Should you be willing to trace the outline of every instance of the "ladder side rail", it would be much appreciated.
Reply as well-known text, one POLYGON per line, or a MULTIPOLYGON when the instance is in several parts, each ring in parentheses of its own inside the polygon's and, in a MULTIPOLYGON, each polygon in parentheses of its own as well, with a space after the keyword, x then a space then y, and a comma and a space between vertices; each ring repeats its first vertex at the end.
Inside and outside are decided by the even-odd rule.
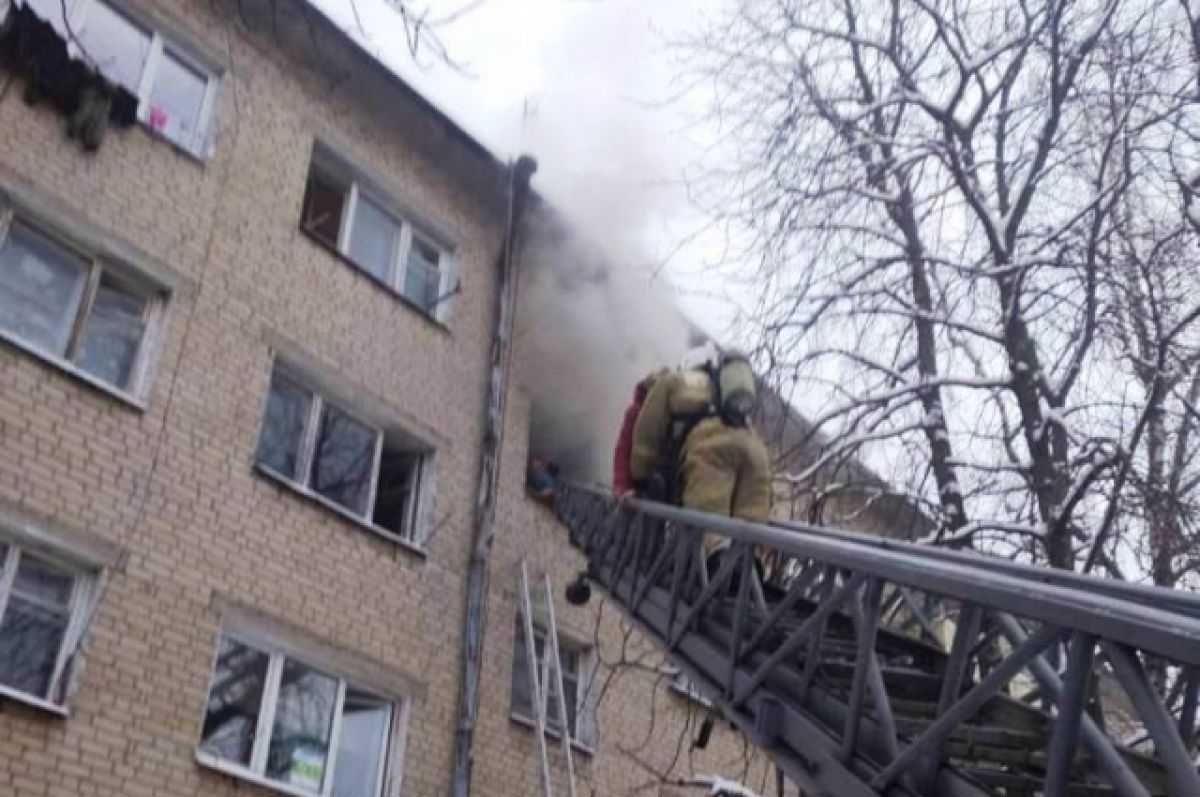
MULTIPOLYGON (((862 545, 856 541, 804 535, 769 525, 631 499, 628 507, 655 517, 676 521, 679 525, 795 555, 812 558, 830 565, 943 597, 976 604, 991 610, 1007 612, 1074 631, 1082 631, 1169 658, 1181 664, 1200 665, 1200 619, 1172 609, 1170 601, 1159 607, 1082 588, 1055 584, 1008 573, 990 572, 984 580, 974 564, 929 559, 907 550, 862 545)), ((1171 590, 1158 590, 1169 599, 1171 590)), ((1092 577, 1087 583, 1105 581, 1092 577)))
POLYGON ((902 550, 932 560, 963 564, 978 569, 1002 573, 1068 587, 1082 587, 1117 598, 1138 602, 1152 606, 1168 605, 1171 609, 1200 618, 1200 593, 1180 590, 1164 593, 1162 589, 1148 585, 1092 576, 1087 574, 1038 566, 969 551, 944 548, 910 541, 879 537, 851 531, 814 526, 794 521, 770 520, 768 524, 788 531, 852 542, 863 546, 887 550, 902 550))
MULTIPOLYGON (((571 731, 568 721, 565 690, 562 674, 561 658, 552 589, 548 573, 544 575, 544 585, 548 625, 547 636, 553 671, 552 685, 557 695, 560 735, 567 768, 569 797, 577 797, 571 738, 571 731)), ((577 723, 579 720, 578 705, 576 711, 577 723)))
POLYGON ((520 595, 529 674, 540 755, 541 780, 544 797, 553 797, 553 788, 550 774, 548 752, 545 737, 546 728, 545 721, 545 696, 542 681, 538 671, 539 667, 533 623, 532 606, 526 561, 522 560, 520 574, 520 595))

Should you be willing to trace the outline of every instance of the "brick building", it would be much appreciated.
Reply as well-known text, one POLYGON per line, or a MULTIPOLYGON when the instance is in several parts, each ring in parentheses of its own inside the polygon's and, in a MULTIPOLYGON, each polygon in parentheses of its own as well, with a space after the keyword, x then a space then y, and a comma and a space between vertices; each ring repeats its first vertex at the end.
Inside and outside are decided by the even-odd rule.
MULTIPOLYGON (((300 0, 0 0, 3 33, 0 103, 0 795, 448 795, 456 733, 465 572, 471 544, 497 286, 495 263, 505 240, 510 170, 300 0)), ((526 652, 517 627, 517 575, 523 560, 536 581, 548 574, 555 593, 581 794, 697 793, 670 783, 713 772, 765 785, 770 771, 734 734, 720 729, 705 751, 688 749, 704 706, 675 689, 657 654, 600 602, 568 608, 559 589, 581 566, 548 511, 524 493, 529 401, 517 386, 509 393, 504 420, 497 540, 490 569, 473 777, 474 794, 526 796, 540 791, 526 652)), ((565 757, 555 749, 550 764, 561 782, 565 757)))

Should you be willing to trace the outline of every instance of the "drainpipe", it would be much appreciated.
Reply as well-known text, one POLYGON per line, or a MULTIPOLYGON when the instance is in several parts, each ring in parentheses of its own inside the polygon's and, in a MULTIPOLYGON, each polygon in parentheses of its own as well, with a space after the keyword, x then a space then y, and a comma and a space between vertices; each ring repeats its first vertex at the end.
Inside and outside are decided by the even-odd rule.
POLYGON ((473 738, 476 722, 484 629, 483 625, 490 555, 495 535, 495 516, 504 414, 518 286, 515 252, 517 248, 519 224, 528 198, 530 180, 537 167, 535 159, 522 155, 511 168, 509 178, 507 225, 502 246, 497 258, 498 286, 496 297, 495 325, 490 358, 479 480, 475 502, 472 544, 466 582, 457 724, 456 728, 452 786, 452 797, 469 797, 473 759, 473 738))

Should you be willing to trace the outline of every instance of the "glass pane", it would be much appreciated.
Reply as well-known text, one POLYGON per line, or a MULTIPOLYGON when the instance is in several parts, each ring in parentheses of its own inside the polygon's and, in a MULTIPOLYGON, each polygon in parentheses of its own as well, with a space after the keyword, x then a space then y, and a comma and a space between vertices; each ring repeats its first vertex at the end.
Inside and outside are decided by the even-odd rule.
POLYGON ((515 626, 514 653, 511 682, 512 704, 512 712, 530 719, 536 717, 533 702, 533 691, 529 677, 529 667, 525 633, 522 619, 518 615, 515 626))
POLYGON ((67 612, 74 580, 71 574, 52 564, 29 554, 23 554, 21 558, 12 589, 14 593, 52 609, 67 612))
POLYGON ((338 684, 336 679, 288 659, 284 665, 269 748, 266 772, 268 777, 314 792, 321 790, 328 754, 328 748, 338 684))
POLYGON ((569 735, 573 738, 578 735, 577 716, 578 690, 576 682, 570 679, 564 679, 564 693, 566 697, 567 712, 569 735))
POLYGON ((560 729, 559 714, 557 695, 554 685, 551 683, 546 686, 546 718, 545 722, 546 728, 556 731, 560 729))
POLYGON ((348 255, 357 266, 390 284, 400 229, 398 224, 380 208, 360 193, 352 221, 348 255))
POLYGON ((312 400, 311 393, 295 385, 277 373, 272 378, 261 431, 257 457, 259 463, 288 478, 298 479, 297 469, 299 457, 312 400))
POLYGON ((304 202, 302 221, 304 228, 332 247, 337 247, 339 242, 341 223, 346 197, 346 190, 335 182, 315 171, 310 171, 304 202))
POLYGON ((223 636, 208 692, 207 708, 202 732, 201 749, 230 762, 246 765, 250 762, 269 663, 269 655, 223 636))
POLYGON ((408 534, 407 521, 414 489, 417 485, 420 454, 410 451, 395 451, 385 447, 381 455, 373 515, 373 524, 399 534, 408 534))
POLYGON ((183 63, 168 50, 164 50, 155 72, 145 113, 145 121, 149 127, 182 146, 191 149, 198 147, 201 142, 200 131, 201 115, 207 87, 207 77, 183 63))
POLYGON ((376 797, 379 791, 381 767, 385 756, 391 718, 391 703, 348 686, 344 702, 332 792, 333 797, 376 797))
POLYGON ((59 652, 69 618, 69 603, 74 580, 71 575, 48 563, 28 555, 22 555, 11 594, 0 627, 0 683, 39 697, 47 697, 59 652))
POLYGON ((81 368, 103 380, 119 387, 126 387, 131 376, 144 330, 146 300, 113 283, 107 276, 102 278, 88 317, 85 323, 76 360, 81 368))
POLYGON ((360 515, 366 514, 377 436, 375 431, 327 403, 323 410, 316 448, 313 456, 311 487, 319 494, 360 515))
MULTIPOLYGON (((562 675, 564 693, 567 698, 567 709, 569 734, 573 736, 575 727, 574 720, 575 685, 573 680, 575 672, 575 653, 563 646, 560 641, 559 652, 563 671, 562 675)), ((560 729, 559 704, 556 677, 553 667, 548 670, 550 680, 546 687, 547 693, 547 726, 556 729, 560 729)))
POLYGON ((0 247, 0 329, 52 354, 60 355, 64 353, 86 277, 87 265, 82 259, 26 227, 15 225, 8 238, 0 247))
POLYGON ((439 298, 441 278, 439 268, 440 254, 437 248, 415 236, 408 259, 405 277, 404 294, 428 312, 432 312, 439 298))
POLYGON ((95 2, 88 7, 83 24, 76 32, 76 38, 86 58, 96 65, 105 76, 136 94, 138 90, 151 42, 150 35, 127 18, 101 2, 95 2))

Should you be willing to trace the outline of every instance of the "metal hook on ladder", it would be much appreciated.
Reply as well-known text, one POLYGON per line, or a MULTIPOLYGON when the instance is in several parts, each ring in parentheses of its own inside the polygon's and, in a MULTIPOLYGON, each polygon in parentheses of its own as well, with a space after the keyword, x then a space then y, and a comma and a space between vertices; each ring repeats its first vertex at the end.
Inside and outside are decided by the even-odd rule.
MULTIPOLYGON (((533 618, 531 593, 526 562, 522 559, 520 574, 521 608, 530 680, 535 708, 536 729, 539 746, 543 797, 553 797, 553 791, 546 740, 546 700, 544 680, 539 673, 533 618)), ((567 767, 568 797, 577 797, 571 741, 571 736, 568 718, 551 584, 547 573, 543 578, 547 625, 546 634, 551 667, 547 668, 547 675, 552 675, 552 683, 557 699, 559 736, 561 740, 567 767)))

